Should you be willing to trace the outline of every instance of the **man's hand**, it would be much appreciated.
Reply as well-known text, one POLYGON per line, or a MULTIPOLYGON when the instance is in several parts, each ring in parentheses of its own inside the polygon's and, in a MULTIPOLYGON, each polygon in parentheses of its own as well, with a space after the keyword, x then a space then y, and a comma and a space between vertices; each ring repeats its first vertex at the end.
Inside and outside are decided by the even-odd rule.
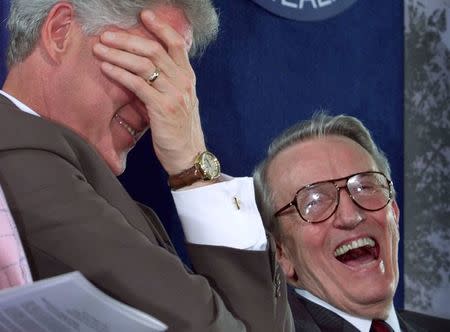
MULTIPOLYGON (((178 32, 163 18, 168 15, 159 16, 158 8, 153 12, 146 10, 141 15, 143 25, 141 33, 136 33, 124 31, 108 31, 102 34, 100 40, 102 44, 94 45, 94 52, 103 60, 102 69, 107 76, 116 81, 135 94, 143 104, 148 117, 155 152, 165 170, 170 174, 176 174, 192 166, 193 161, 198 153, 205 150, 205 144, 200 122, 198 102, 195 86, 195 76, 188 57, 188 52, 191 41, 191 34, 188 23, 184 21, 185 28, 180 27, 180 22, 171 23, 178 28, 178 32), (146 81, 155 71, 157 67, 160 73, 152 83, 146 81)), ((178 9, 163 7, 167 11, 178 9)))

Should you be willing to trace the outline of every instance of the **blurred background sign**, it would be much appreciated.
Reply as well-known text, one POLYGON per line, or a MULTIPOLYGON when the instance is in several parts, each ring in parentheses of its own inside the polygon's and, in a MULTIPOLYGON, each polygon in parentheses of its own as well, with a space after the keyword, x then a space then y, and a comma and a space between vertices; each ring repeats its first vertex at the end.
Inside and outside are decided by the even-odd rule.
POLYGON ((289 19, 301 21, 314 21, 326 19, 338 15, 347 9, 358 0, 252 0, 273 14, 289 19))

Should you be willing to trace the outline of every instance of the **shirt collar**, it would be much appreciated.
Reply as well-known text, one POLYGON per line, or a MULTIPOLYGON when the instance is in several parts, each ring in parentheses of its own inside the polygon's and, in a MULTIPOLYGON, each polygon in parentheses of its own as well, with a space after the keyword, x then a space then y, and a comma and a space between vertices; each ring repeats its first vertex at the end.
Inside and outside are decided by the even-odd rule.
POLYGON ((2 90, 0 90, 0 94, 6 97, 7 98, 12 102, 22 111, 30 114, 36 116, 40 117, 40 115, 34 111, 29 107, 14 97, 2 90))
MULTIPOLYGON (((295 291, 301 296, 331 311, 335 313, 344 319, 357 328, 362 332, 369 332, 371 325, 372 321, 369 319, 362 318, 351 315, 327 303, 321 299, 317 297, 311 293, 303 289, 296 288, 295 291)), ((390 306, 388 318, 384 321, 389 324, 395 332, 401 332, 399 322, 393 305, 390 306)))

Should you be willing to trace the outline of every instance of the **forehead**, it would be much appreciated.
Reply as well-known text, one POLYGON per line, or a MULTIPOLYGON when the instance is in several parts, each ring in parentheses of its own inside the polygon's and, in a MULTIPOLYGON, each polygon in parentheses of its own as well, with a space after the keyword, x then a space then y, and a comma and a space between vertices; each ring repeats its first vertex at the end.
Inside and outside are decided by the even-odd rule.
POLYGON ((342 136, 328 136, 321 138, 315 138, 295 144, 279 153, 271 163, 268 170, 268 177, 272 188, 279 191, 282 187, 284 192, 288 188, 294 191, 303 186, 314 182, 344 177, 354 173, 371 170, 378 170, 373 159, 365 149, 353 140, 342 136))

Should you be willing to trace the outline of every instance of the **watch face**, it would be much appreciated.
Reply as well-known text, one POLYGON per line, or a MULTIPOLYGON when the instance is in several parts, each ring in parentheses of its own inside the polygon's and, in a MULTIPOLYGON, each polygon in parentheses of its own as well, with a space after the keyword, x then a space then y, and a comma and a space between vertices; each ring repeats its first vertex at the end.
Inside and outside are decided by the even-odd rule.
POLYGON ((211 180, 216 178, 220 176, 220 164, 217 158, 211 153, 206 151, 206 152, 202 153, 200 157, 200 164, 205 180, 211 180))

